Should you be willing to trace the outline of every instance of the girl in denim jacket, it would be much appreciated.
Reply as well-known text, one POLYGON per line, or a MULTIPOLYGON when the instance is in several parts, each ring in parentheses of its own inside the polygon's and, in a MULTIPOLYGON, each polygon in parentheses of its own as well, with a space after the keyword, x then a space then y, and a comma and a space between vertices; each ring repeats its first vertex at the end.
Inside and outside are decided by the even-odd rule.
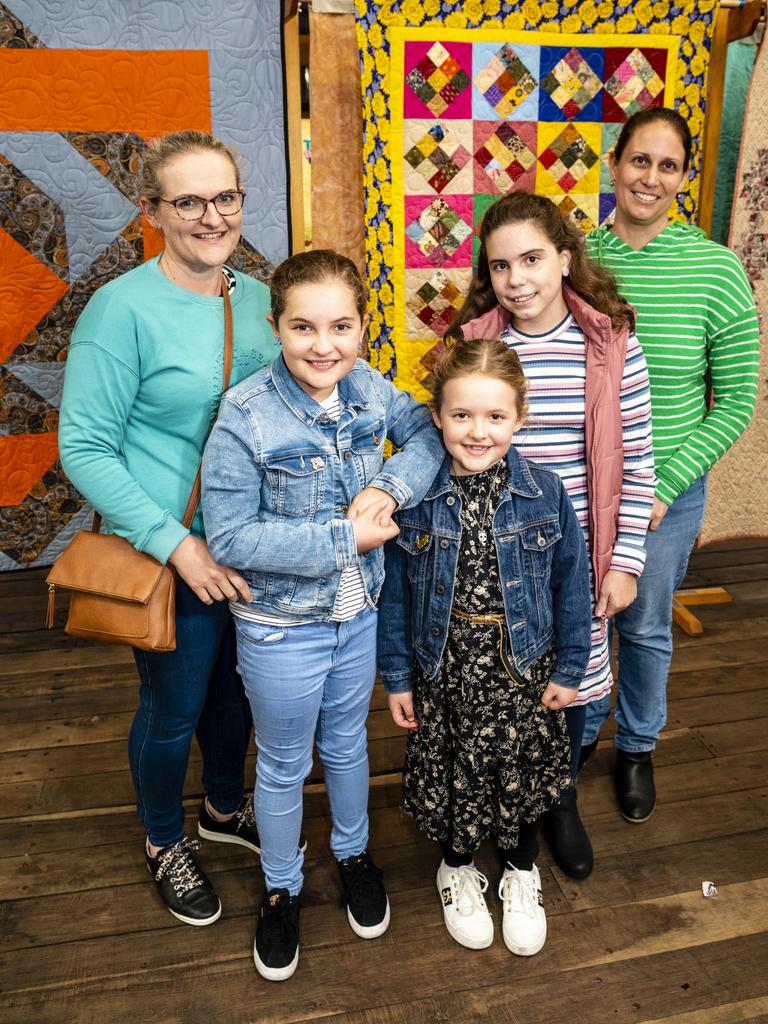
POLYGON ((633 602, 645 560, 645 540, 655 484, 651 430, 650 391, 645 357, 633 331, 634 313, 619 294, 613 276, 585 256, 583 232, 546 197, 516 191, 496 201, 486 212, 480 229, 481 245, 476 274, 467 299, 449 333, 455 338, 498 337, 517 351, 529 383, 530 416, 515 442, 525 457, 558 473, 573 503, 589 551, 594 608, 591 657, 576 699, 566 711, 572 754, 573 785, 542 821, 556 861, 564 872, 575 878, 587 877, 593 866, 592 847, 578 813, 575 787, 588 704, 609 697, 612 681, 606 620, 633 602))
POLYGON ((357 356, 367 323, 365 290, 353 262, 333 252, 320 250, 295 255, 278 267, 272 279, 270 324, 282 343, 282 356, 226 394, 205 452, 203 472, 203 507, 209 545, 215 557, 240 570, 252 593, 251 603, 231 602, 236 624, 239 669, 252 708, 258 752, 254 805, 266 885, 253 948, 257 971, 268 980, 285 980, 298 964, 299 909, 303 856, 299 848, 303 782, 311 771, 313 742, 323 765, 332 818, 331 849, 337 859, 350 926, 361 938, 377 938, 389 925, 389 905, 381 873, 368 854, 368 761, 365 723, 375 676, 377 601, 383 578, 383 542, 398 532, 390 513, 421 499, 444 457, 429 412, 357 356), (386 438, 403 449, 382 465, 386 438))
POLYGON ((535 955, 546 941, 546 926, 539 872, 535 865, 537 820, 571 783, 569 742, 562 709, 574 700, 589 658, 591 613, 586 550, 575 513, 558 475, 526 462, 511 444, 525 417, 526 382, 517 353, 498 340, 473 340, 449 348, 431 374, 432 410, 448 453, 430 490, 419 505, 398 515, 400 535, 387 545, 387 567, 379 630, 379 666, 395 722, 409 730, 403 787, 405 807, 426 834, 440 843, 444 855, 436 876, 446 925, 454 940, 474 950, 491 945, 494 926, 483 895, 489 884, 472 860, 484 837, 497 840, 505 864, 498 891, 503 905, 503 940, 518 955, 535 955))

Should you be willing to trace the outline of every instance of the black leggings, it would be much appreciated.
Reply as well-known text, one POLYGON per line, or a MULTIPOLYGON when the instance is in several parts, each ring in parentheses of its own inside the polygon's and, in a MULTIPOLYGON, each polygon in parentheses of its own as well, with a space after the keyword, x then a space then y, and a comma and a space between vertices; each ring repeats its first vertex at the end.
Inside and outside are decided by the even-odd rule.
MULTIPOLYGON (((538 851, 538 822, 522 822, 520 826, 518 843, 514 848, 503 850, 499 848, 499 853, 504 865, 514 867, 520 870, 531 870, 538 851)), ((453 851, 451 840, 446 840, 440 844, 445 862, 449 867, 457 867, 471 863, 474 855, 470 853, 464 854, 453 851)))

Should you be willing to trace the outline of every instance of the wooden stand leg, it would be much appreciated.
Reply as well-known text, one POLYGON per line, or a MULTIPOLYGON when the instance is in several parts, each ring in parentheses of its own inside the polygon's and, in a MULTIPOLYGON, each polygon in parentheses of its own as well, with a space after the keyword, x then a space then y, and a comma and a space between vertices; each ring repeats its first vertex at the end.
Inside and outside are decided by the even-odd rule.
POLYGON ((711 587, 680 590, 673 595, 673 621, 689 636, 695 637, 703 634, 704 630, 700 621, 693 613, 688 610, 688 606, 729 603, 732 599, 729 593, 722 587, 711 587))

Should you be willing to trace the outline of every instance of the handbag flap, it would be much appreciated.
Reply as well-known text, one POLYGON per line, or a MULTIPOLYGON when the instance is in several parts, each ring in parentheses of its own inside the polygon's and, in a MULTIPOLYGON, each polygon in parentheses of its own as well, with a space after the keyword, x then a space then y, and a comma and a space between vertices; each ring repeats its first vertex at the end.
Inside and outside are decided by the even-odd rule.
POLYGON ((124 538, 111 534, 100 534, 89 531, 79 531, 53 566, 47 578, 47 583, 57 587, 118 598, 123 600, 147 603, 163 573, 170 570, 151 556, 138 551, 124 538))

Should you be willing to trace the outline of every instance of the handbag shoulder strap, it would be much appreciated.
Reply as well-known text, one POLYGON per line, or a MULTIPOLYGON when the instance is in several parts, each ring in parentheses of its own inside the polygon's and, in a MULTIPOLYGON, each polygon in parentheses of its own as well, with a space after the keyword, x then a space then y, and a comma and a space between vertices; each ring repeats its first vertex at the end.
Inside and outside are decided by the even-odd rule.
MULTIPOLYGON (((222 293, 224 304, 224 320, 225 326, 222 383, 222 396, 228 388, 231 374, 233 358, 233 323, 232 306, 226 277, 222 274, 222 293)), ((189 529, 193 520, 200 500, 201 490, 201 479, 202 461, 197 472, 183 516, 181 521, 185 528, 189 529)), ((92 531, 96 533, 100 532, 102 518, 98 512, 94 512, 92 531)))

